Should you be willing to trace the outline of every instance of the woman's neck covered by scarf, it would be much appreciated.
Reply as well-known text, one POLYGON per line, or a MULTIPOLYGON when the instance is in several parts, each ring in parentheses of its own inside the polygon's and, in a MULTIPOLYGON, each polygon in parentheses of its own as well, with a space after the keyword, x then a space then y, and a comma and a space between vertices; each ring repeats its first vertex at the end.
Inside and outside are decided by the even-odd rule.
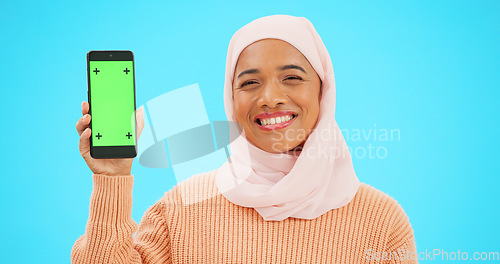
MULTIPOLYGON (((273 15, 254 20, 237 31, 231 39, 227 53, 224 98, 225 109, 228 120, 234 122, 234 116, 232 90, 232 82, 235 68, 239 55, 245 47, 261 39, 279 39, 287 42, 299 50, 310 63, 322 81, 322 92, 318 121, 314 130, 310 133, 301 150, 284 153, 270 153, 255 146, 247 140, 243 131, 230 145, 231 155, 216 173, 216 183, 219 190, 224 197, 233 203, 241 206, 254 208, 265 220, 279 221, 290 217, 306 219, 315 219, 330 210, 342 207, 350 202, 357 192, 360 183, 354 171, 350 154, 347 145, 335 120, 335 82, 332 63, 328 52, 319 35, 309 20, 305 18, 285 15, 273 15)), ((240 131, 231 131, 232 134, 240 131)))

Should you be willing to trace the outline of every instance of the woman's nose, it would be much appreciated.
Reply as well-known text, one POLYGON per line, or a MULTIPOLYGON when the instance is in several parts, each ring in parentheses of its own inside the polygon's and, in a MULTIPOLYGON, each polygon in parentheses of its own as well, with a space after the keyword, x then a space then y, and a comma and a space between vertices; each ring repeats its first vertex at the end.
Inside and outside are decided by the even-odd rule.
POLYGON ((259 107, 263 107, 266 106, 270 108, 275 108, 279 103, 284 104, 288 103, 288 99, 286 95, 283 91, 279 86, 278 84, 274 83, 269 83, 263 87, 259 95, 258 104, 259 107))

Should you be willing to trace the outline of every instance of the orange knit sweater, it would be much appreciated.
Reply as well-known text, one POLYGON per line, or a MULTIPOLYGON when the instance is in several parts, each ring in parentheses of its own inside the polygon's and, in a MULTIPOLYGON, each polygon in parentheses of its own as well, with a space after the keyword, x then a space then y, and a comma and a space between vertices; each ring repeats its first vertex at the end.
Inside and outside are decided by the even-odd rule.
POLYGON ((119 176, 93 175, 93 189, 90 201, 90 212, 85 234, 76 241, 71 252, 72 263, 419 263, 414 259, 416 251, 413 232, 408 218, 401 206, 392 197, 362 182, 354 199, 347 205, 341 208, 332 210, 313 220, 290 218, 280 221, 266 221, 253 209, 233 204, 220 194, 215 184, 215 171, 196 175, 178 184, 147 210, 138 227, 131 217, 132 201, 133 175, 119 176))

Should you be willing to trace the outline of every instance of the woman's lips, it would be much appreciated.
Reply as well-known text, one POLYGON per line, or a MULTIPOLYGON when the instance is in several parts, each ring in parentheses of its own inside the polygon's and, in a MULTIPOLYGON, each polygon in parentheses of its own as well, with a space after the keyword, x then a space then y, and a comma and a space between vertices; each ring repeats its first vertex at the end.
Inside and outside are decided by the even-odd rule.
POLYGON ((281 111, 277 112, 272 112, 262 113, 256 116, 255 115, 254 121, 260 129, 267 131, 281 129, 286 127, 293 123, 297 116, 296 112, 290 111, 281 111), (289 120, 275 124, 272 124, 273 121, 274 123, 279 117, 280 121, 286 117, 292 117, 289 120), (266 122, 272 123, 265 125, 262 123, 266 122))

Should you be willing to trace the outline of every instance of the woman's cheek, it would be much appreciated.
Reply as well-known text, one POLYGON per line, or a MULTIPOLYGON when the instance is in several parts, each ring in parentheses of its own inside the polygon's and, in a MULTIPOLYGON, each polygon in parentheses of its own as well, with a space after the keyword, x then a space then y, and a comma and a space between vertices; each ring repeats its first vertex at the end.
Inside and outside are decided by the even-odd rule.
POLYGON ((248 120, 249 115, 250 117, 250 110, 249 105, 244 101, 246 100, 239 100, 243 98, 236 99, 235 97, 234 106, 235 112, 236 122, 243 126, 247 126, 248 120))

